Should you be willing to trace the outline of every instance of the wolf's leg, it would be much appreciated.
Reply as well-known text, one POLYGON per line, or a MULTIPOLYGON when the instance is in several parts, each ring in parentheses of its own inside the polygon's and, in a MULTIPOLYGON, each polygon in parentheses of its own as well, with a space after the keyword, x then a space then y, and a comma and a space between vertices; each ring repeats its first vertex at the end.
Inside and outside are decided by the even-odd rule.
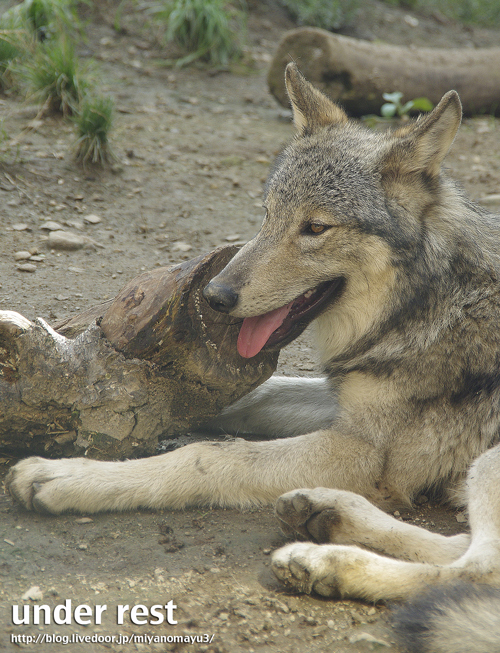
POLYGON ((471 528, 471 542, 467 551, 454 562, 442 566, 423 563, 406 562, 384 557, 353 546, 329 545, 319 545, 307 543, 295 543, 278 550, 273 556, 273 570, 280 579, 295 590, 309 592, 313 590, 325 596, 346 596, 376 601, 382 599, 405 599, 428 585, 453 579, 461 579, 499 585, 500 581, 500 445, 481 456, 472 467, 468 476, 469 511, 471 528))
POLYGON ((321 543, 330 543, 362 546, 378 552, 409 561, 439 564, 447 564, 460 557, 468 549, 470 538, 466 533, 448 537, 430 532, 422 528, 402 522, 380 510, 363 497, 350 492, 325 488, 317 488, 310 490, 295 490, 280 497, 276 504, 276 513, 286 533, 295 532, 321 543))
POLYGON ((17 464, 5 480, 9 493, 25 506, 42 512, 59 513, 68 510, 91 512, 132 509, 139 507, 163 508, 168 507, 179 508, 189 504, 236 506, 273 502, 280 494, 298 486, 319 485, 344 488, 365 493, 372 491, 382 469, 384 455, 373 444, 359 438, 344 436, 332 431, 322 431, 312 434, 274 441, 250 442, 240 439, 228 442, 194 443, 161 456, 122 462, 107 462, 84 459, 51 460, 29 458, 17 464))
POLYGON ((451 565, 454 569, 467 571, 487 583, 500 582, 500 444, 484 453, 477 459, 470 469, 467 478, 467 491, 469 520, 471 531, 471 543, 465 554, 451 565))
POLYGON ((337 403, 333 391, 325 378, 298 378, 277 376, 273 377, 231 406, 227 408, 217 418, 200 428, 233 434, 246 433, 276 437, 288 437, 312 432, 329 427, 334 420, 337 410, 337 403))
POLYGON ((364 599, 370 601, 403 599, 432 583, 452 577, 447 568, 423 563, 407 562, 384 557, 353 546, 331 545, 320 545, 298 542, 281 548, 272 555, 272 568, 277 577, 286 585, 295 591, 307 593, 315 592, 326 597, 364 599))

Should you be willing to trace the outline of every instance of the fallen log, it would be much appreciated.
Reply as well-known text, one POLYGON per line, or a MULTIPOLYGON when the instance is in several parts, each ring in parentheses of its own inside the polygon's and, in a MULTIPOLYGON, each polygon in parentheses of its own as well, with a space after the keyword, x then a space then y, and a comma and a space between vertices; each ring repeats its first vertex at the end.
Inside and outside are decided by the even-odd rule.
POLYGON ((306 78, 340 104, 352 116, 379 114, 383 102, 382 93, 402 91, 404 101, 426 96, 435 105, 447 91, 454 89, 459 93, 465 114, 500 114, 500 48, 474 49, 449 49, 402 47, 365 41, 339 35, 321 29, 305 27, 287 32, 278 46, 268 74, 268 83, 270 91, 283 106, 290 106, 284 83, 284 71, 288 62, 295 61, 306 78))
POLYGON ((85 455, 96 458, 113 459, 154 453, 159 438, 186 432, 195 428, 269 378, 277 364, 278 352, 262 352, 250 361, 239 357, 236 347, 240 321, 212 310, 202 296, 203 287, 227 264, 237 250, 234 246, 228 246, 179 265, 144 273, 127 284, 116 298, 51 327, 40 318, 32 322, 12 311, 0 311, 0 448, 18 454, 41 454, 47 456, 85 455))

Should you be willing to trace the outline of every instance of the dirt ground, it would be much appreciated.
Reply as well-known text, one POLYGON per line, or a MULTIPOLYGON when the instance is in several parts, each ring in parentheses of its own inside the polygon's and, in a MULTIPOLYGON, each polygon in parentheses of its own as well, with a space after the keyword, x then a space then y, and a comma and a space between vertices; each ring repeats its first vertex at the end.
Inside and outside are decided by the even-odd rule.
MULTIPOLYGON (((164 66, 165 53, 144 26, 144 16, 122 4, 121 33, 113 29, 114 12, 120 3, 104 2, 88 24, 88 42, 81 47, 81 57, 96 59, 101 90, 114 96, 117 112, 112 144, 118 160, 111 171, 83 171, 74 165, 71 153, 72 127, 57 117, 44 117, 22 144, 15 160, 9 156, 0 164, 0 308, 18 311, 30 319, 40 315, 50 323, 114 296, 126 282, 144 270, 188 259, 225 242, 244 242, 255 234, 262 218, 261 195, 269 164, 281 147, 293 134, 289 112, 276 104, 266 88, 266 68, 281 34, 295 25, 277 3, 250 1, 247 64, 231 72, 191 68, 179 70, 164 66), (49 250, 44 225, 49 220, 94 240, 99 246, 72 252, 49 250), (35 273, 19 271, 14 254, 27 249, 34 255, 35 273), (87 222, 87 215, 97 215, 101 221, 87 222)), ((58 651, 65 642, 49 642, 47 637, 88 636, 91 642, 67 644, 69 651, 190 651, 337 652, 397 650, 387 619, 388 607, 349 601, 327 601, 315 596, 287 595, 270 572, 269 552, 285 542, 269 509, 245 511, 200 509, 99 515, 82 521, 81 516, 36 517, 14 506, 8 497, 0 496, 0 650, 58 651), (57 606, 69 600, 76 605, 107 606, 100 625, 11 625, 12 606, 27 604, 57 606), (163 608, 161 624, 133 624, 127 611, 122 625, 117 620, 117 606, 168 605, 172 600, 176 611, 163 608), (197 643, 147 643, 145 636, 198 636, 197 643), (11 642, 11 635, 45 636, 46 643, 11 642), (143 637, 144 641, 120 642, 119 635, 143 637), (178 624, 165 623, 170 615, 178 624)), ((485 47, 498 43, 498 31, 465 28, 439 17, 425 18, 372 1, 368 2, 347 34, 399 44, 444 47, 485 47)), ((475 200, 500 193, 500 129, 497 121, 487 116, 465 121, 447 165, 475 200)), ((444 533, 457 533, 465 527, 457 513, 426 503, 401 517, 444 533)), ((9 135, 15 135, 35 118, 38 109, 11 96, 0 96, 0 114, 9 135)), ((282 352, 280 371, 311 375, 316 369, 313 353, 304 336, 282 352)), ((0 461, 4 473, 12 459, 6 454, 0 461)), ((500 209, 489 197, 491 209, 500 209)))

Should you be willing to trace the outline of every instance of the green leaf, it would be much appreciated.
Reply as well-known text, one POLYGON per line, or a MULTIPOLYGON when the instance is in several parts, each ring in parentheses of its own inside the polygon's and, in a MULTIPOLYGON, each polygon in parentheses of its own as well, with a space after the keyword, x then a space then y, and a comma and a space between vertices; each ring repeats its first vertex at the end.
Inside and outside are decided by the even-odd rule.
POLYGON ((388 102, 396 104, 395 105, 399 104, 403 96, 403 93, 399 92, 395 92, 391 93, 384 93, 382 98, 388 102))
POLYGON ((431 111, 434 107, 433 103, 429 99, 425 97, 420 97, 413 100, 413 109, 420 111, 427 112, 431 111))
POLYGON ((396 113, 396 105, 391 103, 387 103, 382 105, 381 110, 381 115, 388 118, 393 117, 396 113))
POLYGON ((398 113, 401 117, 402 116, 406 114, 413 108, 414 108, 414 101, 411 100, 407 102, 404 105, 399 108, 398 113))

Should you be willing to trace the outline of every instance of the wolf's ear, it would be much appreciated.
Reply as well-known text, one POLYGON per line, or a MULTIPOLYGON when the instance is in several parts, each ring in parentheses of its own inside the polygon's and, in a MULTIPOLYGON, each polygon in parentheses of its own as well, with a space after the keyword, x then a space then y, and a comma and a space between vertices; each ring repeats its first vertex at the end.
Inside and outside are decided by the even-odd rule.
POLYGON ((451 146, 461 123, 462 109, 460 100, 456 91, 448 91, 431 113, 411 126, 402 128, 394 133, 396 140, 391 148, 386 161, 388 171, 392 169, 401 173, 421 172, 433 176, 438 176, 443 161, 451 146))
POLYGON ((292 105, 294 123, 301 135, 313 132, 322 127, 334 124, 345 124, 348 119, 344 111, 308 82, 299 71, 296 63, 288 63, 285 72, 285 81, 288 95, 292 105))

